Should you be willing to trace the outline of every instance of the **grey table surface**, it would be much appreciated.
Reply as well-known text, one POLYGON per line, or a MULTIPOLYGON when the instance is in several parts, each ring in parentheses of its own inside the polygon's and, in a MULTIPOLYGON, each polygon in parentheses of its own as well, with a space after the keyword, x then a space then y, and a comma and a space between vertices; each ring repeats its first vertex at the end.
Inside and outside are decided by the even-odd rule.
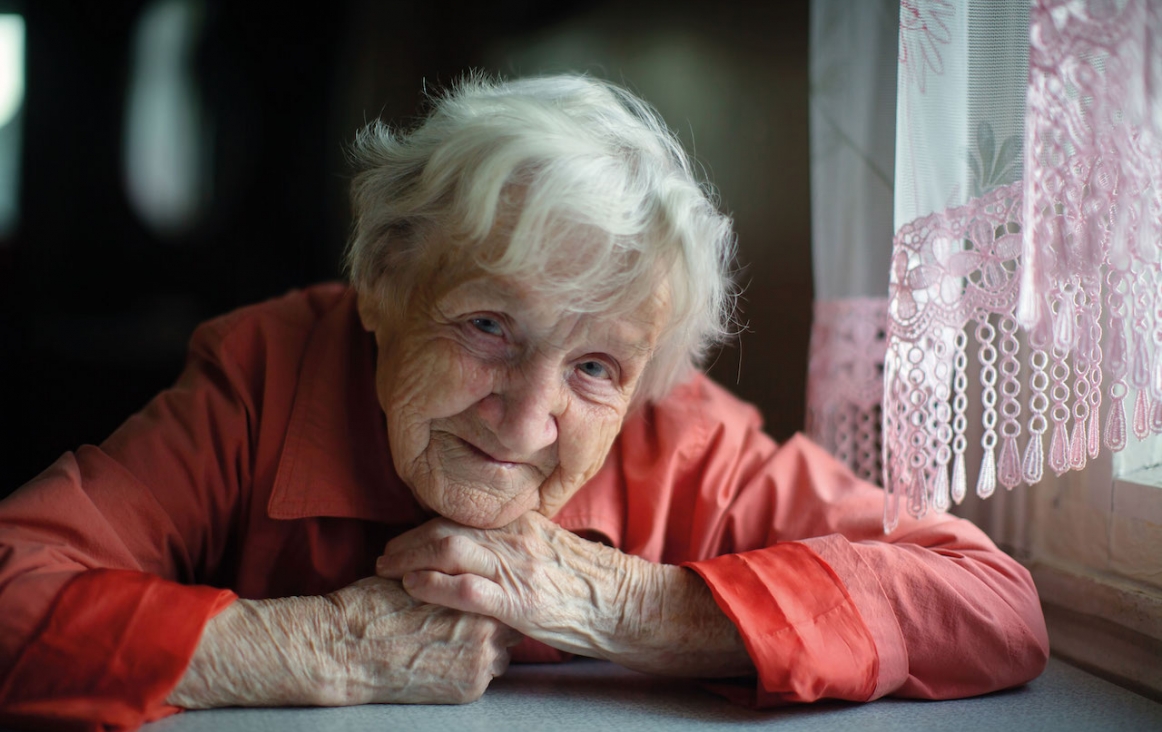
POLYGON ((603 662, 581 660, 559 665, 512 666, 506 675, 495 680, 481 700, 464 706, 378 705, 333 709, 234 709, 187 712, 145 726, 142 732, 182 732, 221 731, 294 732, 300 730, 384 731, 391 730, 454 732, 480 730, 552 730, 556 732, 611 729, 623 732, 654 730, 770 729, 784 732, 854 730, 873 732, 880 730, 971 730, 978 732, 1054 730, 1162 730, 1162 705, 1054 659, 1043 675, 1024 687, 977 698, 937 702, 885 699, 866 704, 822 703, 756 711, 733 705, 692 683, 640 675, 603 662))

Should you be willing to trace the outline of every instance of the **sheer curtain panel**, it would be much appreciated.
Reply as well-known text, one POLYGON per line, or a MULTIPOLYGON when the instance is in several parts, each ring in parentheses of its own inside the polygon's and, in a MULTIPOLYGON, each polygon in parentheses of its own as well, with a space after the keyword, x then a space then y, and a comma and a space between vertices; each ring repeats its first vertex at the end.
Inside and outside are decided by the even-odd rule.
POLYGON ((812 227, 815 300, 809 359, 807 411, 807 433, 867 481, 878 482, 882 476, 880 427, 886 333, 888 268, 891 255, 898 7, 894 0, 853 3, 846 0, 816 0, 811 5, 810 90, 812 227))

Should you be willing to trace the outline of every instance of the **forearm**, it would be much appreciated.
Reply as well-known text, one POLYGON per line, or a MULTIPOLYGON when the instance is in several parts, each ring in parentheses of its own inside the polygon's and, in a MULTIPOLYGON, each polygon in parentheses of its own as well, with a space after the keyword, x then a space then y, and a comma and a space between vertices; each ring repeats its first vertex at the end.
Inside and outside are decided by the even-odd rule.
POLYGON ((323 597, 299 597, 262 601, 237 601, 208 624, 185 675, 167 699, 170 704, 190 708, 237 706, 347 705, 371 703, 465 703, 479 698, 493 678, 503 673, 509 662, 508 648, 519 641, 519 634, 489 618, 457 612, 412 600, 397 582, 370 577, 323 597))
POLYGON ((634 670, 671 676, 713 678, 754 675, 755 668, 737 628, 718 606, 706 584, 692 571, 675 566, 651 564, 632 558, 645 564, 637 596, 626 607, 612 642, 601 656, 634 670))
POLYGON ((208 622, 190 664, 180 682, 167 699, 167 703, 187 708, 207 708, 229 706, 269 706, 326 705, 342 703, 343 685, 330 655, 337 633, 333 604, 326 597, 293 597, 261 601, 239 600, 208 622))

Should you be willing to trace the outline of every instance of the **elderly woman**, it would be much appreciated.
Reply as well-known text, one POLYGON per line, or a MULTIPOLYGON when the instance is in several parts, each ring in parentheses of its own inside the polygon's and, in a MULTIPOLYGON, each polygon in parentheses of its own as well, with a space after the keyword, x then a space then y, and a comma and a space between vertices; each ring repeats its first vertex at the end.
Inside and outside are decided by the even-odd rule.
POLYGON ((373 124, 356 139, 355 229, 348 255, 351 286, 323 285, 232 313, 197 329, 181 379, 100 445, 68 454, 0 505, 0 708, 8 722, 37 718, 131 727, 184 707, 471 701, 515 660, 559 660, 576 653, 648 672, 735 680, 719 688, 749 703, 876 698, 886 694, 938 698, 981 693, 1026 681, 1041 672, 1048 648, 1037 596, 1027 573, 967 522, 945 516, 903 521, 891 536, 880 535, 881 496, 800 436, 780 448, 762 433, 758 414, 693 369, 705 349, 729 330, 731 227, 696 180, 678 143, 649 106, 612 84, 564 75, 501 84, 469 79, 436 101, 426 120, 406 134, 373 124))

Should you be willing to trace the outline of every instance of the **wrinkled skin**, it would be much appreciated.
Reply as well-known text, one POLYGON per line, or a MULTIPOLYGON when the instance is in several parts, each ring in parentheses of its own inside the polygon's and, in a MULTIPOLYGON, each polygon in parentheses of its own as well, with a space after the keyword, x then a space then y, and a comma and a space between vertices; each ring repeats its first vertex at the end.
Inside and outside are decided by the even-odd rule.
POLYGON ((484 531, 461 526, 438 518, 391 541, 376 568, 382 576, 402 579, 405 590, 414 597, 435 604, 494 617, 524 634, 563 650, 591 655, 595 648, 609 645, 620 633, 622 624, 634 621, 622 614, 636 605, 642 594, 639 584, 645 576, 636 565, 639 561, 614 549, 582 539, 535 513, 526 514, 504 528, 484 531))
POLYGON ((421 292, 412 311, 395 318, 364 297, 359 304, 364 327, 375 334, 378 347, 377 393, 386 418, 393 460, 397 471, 421 504, 435 513, 465 526, 492 528, 504 526, 530 510, 551 517, 600 468, 621 426, 668 315, 665 295, 652 296, 630 312, 616 317, 573 313, 510 279, 479 276, 447 288, 421 292))
POLYGON ((376 568, 381 577, 400 578, 406 591, 418 600, 493 617, 524 634, 560 650, 614 661, 639 671, 678 676, 734 676, 753 673, 753 667, 735 627, 718 608, 706 586, 692 572, 676 567, 651 563, 601 544, 584 540, 538 514, 528 513, 500 529, 479 529, 458 525, 445 519, 435 519, 390 541, 376 568))
POLYGON ((371 577, 324 597, 299 597, 262 601, 239 600, 212 621, 214 632, 207 628, 191 666, 167 702, 189 708, 229 706, 309 705, 329 706, 372 703, 462 703, 478 699, 492 679, 507 669, 510 649, 522 636, 492 618, 427 604, 408 596, 397 582, 371 577))

